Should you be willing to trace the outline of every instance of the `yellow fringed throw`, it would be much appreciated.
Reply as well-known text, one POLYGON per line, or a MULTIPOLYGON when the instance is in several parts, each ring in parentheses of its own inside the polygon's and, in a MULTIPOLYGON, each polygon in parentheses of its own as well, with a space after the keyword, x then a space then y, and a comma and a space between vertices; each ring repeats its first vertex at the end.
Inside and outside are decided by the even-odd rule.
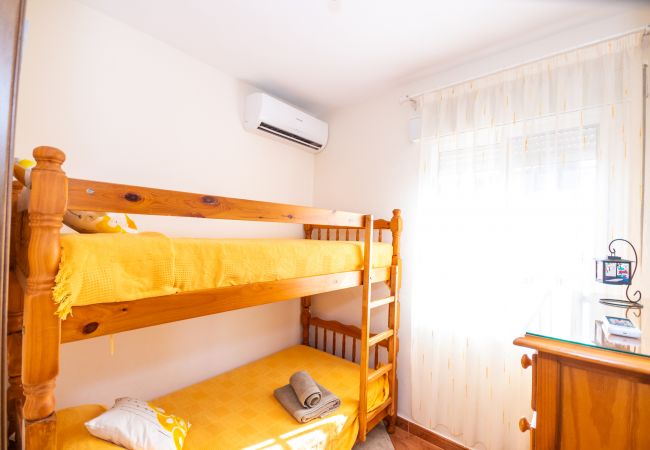
MULTIPOLYGON (((358 270, 363 268, 363 242, 310 240, 302 239, 225 239, 169 238, 159 233, 141 233, 135 235, 123 234, 66 235, 62 237, 62 257, 53 297, 59 305, 58 314, 64 319, 74 306, 123 301, 190 291, 296 278, 358 270)), ((392 259, 392 245, 384 243, 373 243, 373 267, 389 267, 392 259)))
MULTIPOLYGON (((182 292, 220 287, 239 285, 337 273, 363 269, 363 242, 295 239, 216 239, 194 238, 173 238, 175 257, 176 285, 182 292)), ((373 243, 373 267, 390 267, 393 247, 389 244, 373 243)))
POLYGON ((174 286, 174 255, 171 239, 159 233, 141 233, 136 235, 126 234, 77 234, 63 235, 61 239, 62 252, 60 266, 53 292, 54 300, 58 305, 57 314, 64 319, 71 311, 72 306, 123 301, 172 294, 179 291, 174 286))

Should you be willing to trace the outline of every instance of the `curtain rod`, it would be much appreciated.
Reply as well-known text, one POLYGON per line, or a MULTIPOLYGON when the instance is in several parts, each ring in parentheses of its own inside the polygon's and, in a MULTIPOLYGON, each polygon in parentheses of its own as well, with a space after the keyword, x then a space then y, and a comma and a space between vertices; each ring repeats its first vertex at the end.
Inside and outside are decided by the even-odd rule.
POLYGON ((425 90, 414 94, 407 94, 400 99, 400 103, 411 102, 416 102, 416 100, 424 95, 474 81, 506 71, 511 70, 531 64, 566 53, 578 50, 585 48, 615 39, 638 33, 643 32, 645 36, 650 34, 650 23, 646 25, 621 33, 593 41, 550 54, 521 63, 516 64, 477 76, 460 81, 451 83, 443 86, 425 90))

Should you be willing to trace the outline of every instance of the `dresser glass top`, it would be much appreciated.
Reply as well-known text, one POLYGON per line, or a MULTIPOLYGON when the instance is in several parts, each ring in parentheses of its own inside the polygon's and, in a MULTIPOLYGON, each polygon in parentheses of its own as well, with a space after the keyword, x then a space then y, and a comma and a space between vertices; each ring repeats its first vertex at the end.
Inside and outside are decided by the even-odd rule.
POLYGON ((650 311, 620 308, 600 304, 597 299, 577 299, 572 301, 549 300, 542 303, 534 315, 526 330, 527 334, 598 348, 650 357, 650 331, 643 332, 639 339, 604 333, 602 325, 605 316, 610 316, 630 319, 637 328, 641 328, 640 319, 636 314, 648 314, 650 311))

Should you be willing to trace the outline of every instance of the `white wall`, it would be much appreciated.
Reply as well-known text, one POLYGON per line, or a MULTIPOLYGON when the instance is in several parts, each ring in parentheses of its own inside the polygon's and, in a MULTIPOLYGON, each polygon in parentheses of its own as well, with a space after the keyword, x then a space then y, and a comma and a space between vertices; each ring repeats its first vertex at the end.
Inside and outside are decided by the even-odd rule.
MULTIPOLYGON (((627 31, 650 23, 650 7, 639 4, 637 12, 586 25, 515 48, 495 53, 467 64, 438 73, 435 68, 419 73, 420 78, 412 77, 393 89, 333 112, 328 119, 331 126, 331 135, 327 150, 316 158, 314 202, 320 206, 343 208, 389 218, 391 208, 402 208, 404 219, 403 249, 404 273, 401 295, 402 312, 401 317, 399 366, 398 371, 400 392, 398 413, 405 418, 411 417, 410 379, 410 312, 411 258, 415 244, 412 233, 418 187, 419 146, 408 141, 408 121, 415 113, 409 104, 399 102, 407 95, 478 77, 504 68, 627 31)), ((343 302, 342 298, 351 294, 326 294, 316 299, 313 308, 319 315, 349 323, 359 322, 360 315, 357 308, 350 302, 343 302)), ((372 318, 376 329, 380 328, 380 317, 372 318)))
MULTIPOLYGON (((29 27, 24 48, 18 109, 16 155, 28 155, 36 145, 51 145, 63 149, 68 157, 64 167, 69 176, 222 195, 308 205, 312 203, 314 156, 304 151, 245 132, 240 125, 242 96, 254 89, 138 31, 71 0, 29 0, 27 14, 29 27)), ((63 345, 57 391, 58 407, 87 402, 111 403, 115 397, 126 395, 150 398, 184 386, 299 342, 299 306, 296 300, 115 335, 116 354, 110 357, 108 337, 63 345)), ((299 226, 201 220, 137 217, 141 229, 162 231, 175 236, 303 236, 299 226)))

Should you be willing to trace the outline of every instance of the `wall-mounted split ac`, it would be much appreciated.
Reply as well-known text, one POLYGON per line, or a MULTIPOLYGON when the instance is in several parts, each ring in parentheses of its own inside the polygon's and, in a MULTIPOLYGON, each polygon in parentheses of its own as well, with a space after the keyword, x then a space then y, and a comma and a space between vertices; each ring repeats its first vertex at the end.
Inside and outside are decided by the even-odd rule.
POLYGON ((248 95, 245 102, 244 121, 244 128, 250 131, 274 137, 299 145, 304 149, 313 153, 318 153, 324 149, 328 139, 328 124, 294 107, 263 93, 259 92, 248 95))

